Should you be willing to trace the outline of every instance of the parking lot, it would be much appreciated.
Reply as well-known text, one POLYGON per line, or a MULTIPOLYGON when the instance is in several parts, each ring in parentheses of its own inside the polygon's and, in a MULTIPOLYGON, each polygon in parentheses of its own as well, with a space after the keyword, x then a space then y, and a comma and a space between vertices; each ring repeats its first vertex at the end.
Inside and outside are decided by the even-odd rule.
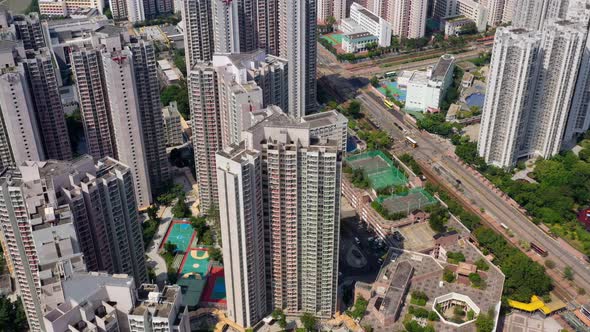
POLYGON ((339 276, 340 294, 346 306, 351 305, 352 295, 355 281, 360 281, 368 283, 374 282, 381 267, 382 262, 381 257, 385 255, 388 249, 386 244, 376 239, 376 235, 372 230, 368 230, 365 224, 359 221, 358 216, 354 215, 347 218, 343 218, 341 222, 340 243, 339 276))

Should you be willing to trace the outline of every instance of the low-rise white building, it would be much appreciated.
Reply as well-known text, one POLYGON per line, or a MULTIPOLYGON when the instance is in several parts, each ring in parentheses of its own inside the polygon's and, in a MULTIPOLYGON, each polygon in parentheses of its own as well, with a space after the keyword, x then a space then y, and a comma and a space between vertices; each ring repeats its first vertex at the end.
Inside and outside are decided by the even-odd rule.
POLYGON ((162 113, 166 142, 166 146, 169 147, 175 146, 183 144, 182 131, 181 120, 181 116, 178 110, 176 102, 171 102, 170 104, 162 109, 162 113))
POLYGON ((40 15, 53 16, 68 16, 77 11, 81 9, 96 9, 101 15, 104 7, 104 0, 40 0, 38 1, 40 15))
POLYGON ((444 31, 445 36, 456 36, 464 33, 464 29, 465 29, 471 25, 475 25, 475 23, 470 19, 463 16, 452 17, 444 18, 441 24, 444 31))
POLYGON ((430 67, 425 71, 415 71, 405 83, 407 88, 406 102, 405 107, 409 110, 424 112, 427 108, 439 108, 440 102, 443 98, 447 89, 452 83, 455 58, 451 55, 447 54, 442 56, 434 67, 430 67))
POLYGON ((347 53, 352 53, 363 52, 368 50, 369 45, 373 45, 378 43, 378 37, 375 36, 367 32, 361 32, 348 34, 343 35, 342 40, 342 49, 347 53))
POLYGON ((181 287, 177 285, 166 285, 160 293, 158 286, 154 284, 143 284, 138 290, 138 296, 141 301, 128 316, 129 324, 129 330, 132 332, 145 332, 149 331, 168 332, 190 332, 190 321, 187 307, 181 305, 182 301, 181 287))
POLYGON ((391 26, 388 22, 357 3, 353 3, 350 8, 350 17, 340 21, 340 28, 345 34, 343 38, 343 49, 346 41, 349 48, 354 51, 346 51, 353 52, 366 49, 365 44, 376 42, 381 47, 387 47, 391 45, 392 30, 391 26))

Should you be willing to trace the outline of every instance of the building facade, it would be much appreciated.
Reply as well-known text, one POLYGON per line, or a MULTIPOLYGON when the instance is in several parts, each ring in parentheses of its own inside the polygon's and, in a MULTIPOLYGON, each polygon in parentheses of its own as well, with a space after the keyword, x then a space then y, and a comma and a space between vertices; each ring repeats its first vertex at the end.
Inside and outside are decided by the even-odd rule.
POLYGON ((401 0, 399 1, 391 1, 388 5, 387 12, 388 14, 386 18, 391 24, 392 30, 392 34, 401 38, 419 38, 424 37, 425 33, 428 4, 428 0, 401 0))
POLYGON ((183 21, 185 25, 184 38, 187 72, 191 71, 194 65, 200 62, 204 62, 211 61, 214 50, 214 41, 212 14, 212 7, 211 0, 185 0, 182 12, 183 21))
POLYGON ((263 115, 254 120, 251 127, 243 132, 243 142, 230 146, 217 153, 217 170, 226 280, 232 280, 228 284, 228 315, 242 326, 253 326, 274 308, 280 308, 292 314, 306 312, 329 318, 336 310, 340 183, 341 179, 341 153, 346 147, 346 118, 334 111, 296 118, 286 114, 276 107, 262 111, 263 115), (266 260, 266 269, 260 268, 266 260))
POLYGON ((171 147, 180 145, 184 142, 182 134, 181 116, 178 111, 176 102, 171 102, 170 104, 162 109, 163 122, 165 135, 166 139, 166 146, 171 147))
POLYGON ((170 332, 191 332, 188 310, 187 306, 181 306, 182 300, 181 286, 175 285, 165 285, 161 292, 156 284, 142 284, 137 291, 140 302, 128 315, 129 329, 132 332, 147 332, 151 331, 170 332))
POLYGON ((199 185, 200 209, 204 212, 216 206, 218 201, 216 179, 215 154, 222 146, 221 131, 221 120, 218 91, 217 74, 212 63, 197 63, 192 68, 188 75, 189 89, 189 94, 191 113, 191 120, 192 142, 194 150, 195 159, 196 179, 199 185))
POLYGON ((512 167, 519 158, 549 157, 558 153, 576 134, 584 131, 586 123, 587 106, 580 101, 584 99, 585 73, 586 69, 582 62, 587 43, 587 23, 579 23, 563 20, 551 20, 540 33, 520 28, 504 28, 498 31, 492 57, 490 82, 482 116, 482 126, 480 131, 479 152, 488 163, 501 167, 512 167))
POLYGON ((80 9, 96 9, 102 14, 103 9, 105 6, 104 0, 39 0, 39 11, 40 15, 49 16, 67 16, 76 11, 80 9))
POLYGON ((342 20, 339 27, 347 34, 353 34, 365 32, 373 36, 377 37, 379 47, 387 47, 391 45, 392 30, 390 24, 382 18, 371 12, 357 3, 353 3, 350 8, 350 18, 342 20))
POLYGON ((59 280, 77 271, 85 271, 83 256, 73 223, 73 217, 68 205, 61 205, 57 202, 55 194, 43 187, 39 179, 39 174, 25 166, 22 170, 12 169, 4 171, 0 179, 0 204, 5 207, 0 213, 0 223, 2 240, 7 250, 5 254, 11 263, 31 330, 44 330, 42 318, 46 309, 63 301, 63 296, 59 291, 60 287, 59 280))
POLYGON ((479 32, 482 32, 486 30, 488 22, 488 9, 480 2, 472 0, 435 0, 433 7, 433 12, 432 17, 442 22, 444 19, 458 16, 462 16, 474 22, 479 32))
POLYGON ((233 53, 253 51, 258 47, 257 16, 257 2, 254 0, 237 0, 233 1, 217 0, 212 0, 212 9, 213 30, 215 53, 233 53))
POLYGON ((288 75, 289 79, 289 95, 288 100, 289 104, 288 113, 295 117, 300 117, 312 113, 317 109, 316 93, 317 95, 316 75, 317 41, 316 42, 317 28, 317 24, 316 20, 317 14, 317 5, 316 0, 304 0, 302 1, 284 1, 286 19, 284 19, 285 35, 280 36, 286 40, 285 48, 289 67, 288 75))

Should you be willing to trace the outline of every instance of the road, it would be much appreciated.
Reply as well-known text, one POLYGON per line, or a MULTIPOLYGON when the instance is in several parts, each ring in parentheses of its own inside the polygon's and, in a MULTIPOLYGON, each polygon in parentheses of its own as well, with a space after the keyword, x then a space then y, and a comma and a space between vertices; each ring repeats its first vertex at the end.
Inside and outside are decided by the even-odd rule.
POLYGON ((418 161, 422 161, 426 164, 436 166, 441 170, 442 177, 453 186, 458 178, 461 182, 461 190, 465 198, 484 210, 497 224, 505 223, 518 239, 539 244, 549 252, 548 258, 555 262, 559 270, 563 270, 566 266, 570 266, 574 272, 574 281, 581 287, 590 290, 590 265, 574 255, 557 241, 545 233, 537 226, 522 212, 492 188, 488 186, 471 170, 454 158, 453 146, 447 141, 416 129, 404 123, 402 114, 388 110, 382 105, 378 96, 363 92, 357 98, 364 104, 364 108, 372 118, 379 119, 378 124, 395 139, 402 140, 408 135, 417 141, 418 145, 416 149, 408 150, 418 161), (408 131, 402 133, 394 124, 395 121, 408 131))

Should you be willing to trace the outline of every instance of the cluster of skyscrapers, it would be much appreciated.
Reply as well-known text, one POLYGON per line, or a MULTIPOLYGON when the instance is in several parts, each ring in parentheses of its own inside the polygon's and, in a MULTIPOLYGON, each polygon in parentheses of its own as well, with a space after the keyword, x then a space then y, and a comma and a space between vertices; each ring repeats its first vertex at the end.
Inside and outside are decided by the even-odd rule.
POLYGON ((490 164, 501 167, 512 167, 522 158, 549 157, 573 146, 578 136, 590 127, 589 106, 590 80, 588 70, 590 45, 588 30, 590 13, 587 1, 577 1, 531 0, 519 2, 519 15, 523 18, 513 22, 512 27, 498 28, 493 49, 485 103, 483 109, 479 143, 479 154, 490 164))
POLYGON ((340 189, 342 154, 346 147, 347 119, 335 111, 316 113, 316 10, 321 10, 315 1, 260 1, 256 7, 251 1, 185 0, 183 14, 186 27, 185 42, 191 115, 192 138, 202 212, 215 207, 219 208, 229 317, 242 326, 253 326, 277 307, 293 315, 306 312, 329 318, 336 310, 340 189))

